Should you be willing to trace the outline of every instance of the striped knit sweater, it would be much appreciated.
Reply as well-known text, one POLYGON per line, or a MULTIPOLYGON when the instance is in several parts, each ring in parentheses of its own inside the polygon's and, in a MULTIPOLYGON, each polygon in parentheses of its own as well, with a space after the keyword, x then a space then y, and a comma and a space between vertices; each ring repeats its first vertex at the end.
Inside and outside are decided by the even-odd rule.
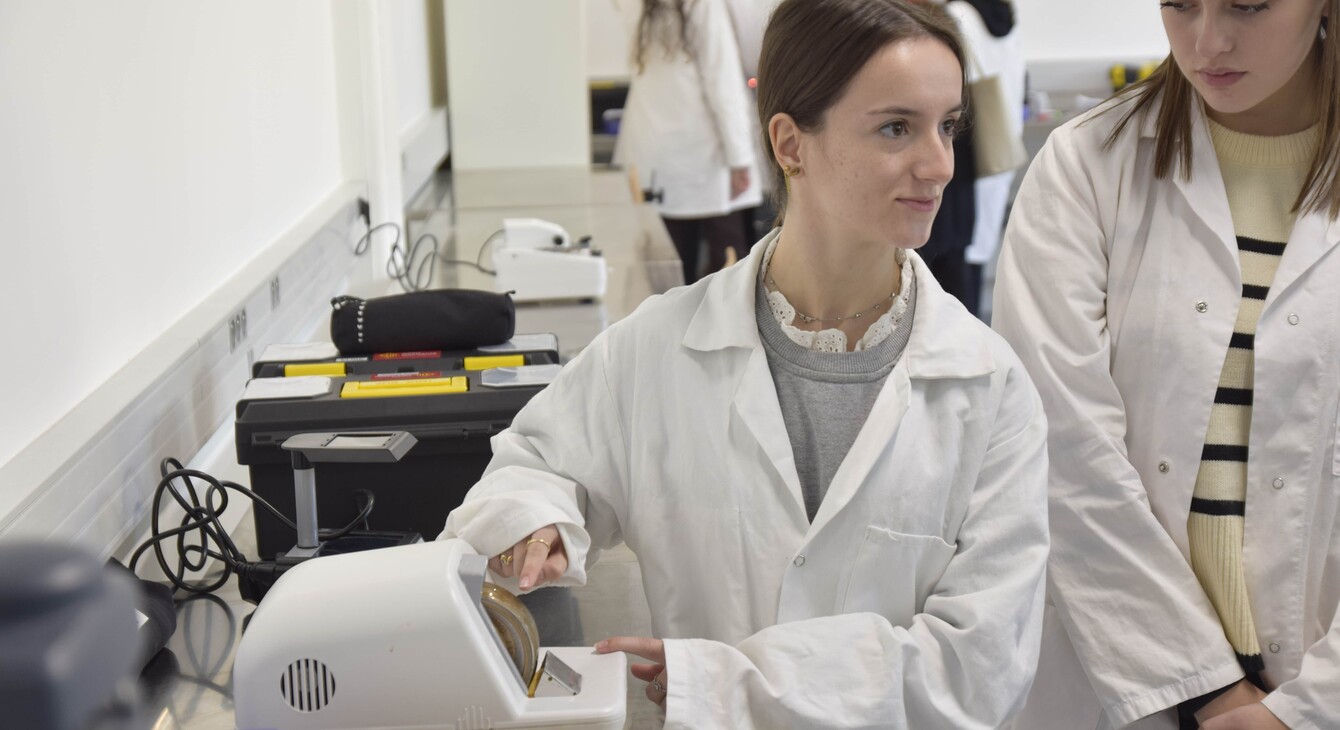
POLYGON ((1253 399, 1254 341, 1258 321, 1297 215, 1290 211, 1303 183, 1319 138, 1319 127, 1288 136, 1266 137, 1241 134, 1210 122, 1211 135, 1222 173, 1237 239, 1242 277, 1242 297, 1232 338, 1222 368, 1193 495, 1188 527, 1192 567, 1219 615, 1225 633, 1249 678, 1259 684, 1263 663, 1244 574, 1243 543, 1246 501, 1248 448, 1253 399))

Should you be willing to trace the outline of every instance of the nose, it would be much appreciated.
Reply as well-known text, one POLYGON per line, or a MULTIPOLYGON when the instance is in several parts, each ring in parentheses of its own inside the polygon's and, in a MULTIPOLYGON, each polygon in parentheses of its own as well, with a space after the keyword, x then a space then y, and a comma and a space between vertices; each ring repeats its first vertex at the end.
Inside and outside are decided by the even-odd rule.
POLYGON ((955 163, 952 142, 948 139, 937 134, 933 136, 928 136, 918 151, 919 158, 914 171, 917 177, 922 180, 933 183, 939 188, 943 188, 952 178, 955 163))
POLYGON ((1232 49, 1232 40, 1226 29, 1226 24, 1217 12, 1212 12, 1207 8, 1201 15, 1196 41, 1196 51, 1203 58, 1212 59, 1232 49))

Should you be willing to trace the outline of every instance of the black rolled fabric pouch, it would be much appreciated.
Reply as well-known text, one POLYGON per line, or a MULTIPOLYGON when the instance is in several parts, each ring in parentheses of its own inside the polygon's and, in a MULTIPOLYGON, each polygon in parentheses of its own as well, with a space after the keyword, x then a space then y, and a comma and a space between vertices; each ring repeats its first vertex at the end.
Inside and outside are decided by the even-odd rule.
POLYGON ((515 307, 510 294, 461 289, 440 289, 367 299, 345 296, 333 298, 330 331, 332 340, 342 355, 350 355, 427 350, 458 350, 500 344, 512 338, 515 330, 515 307))

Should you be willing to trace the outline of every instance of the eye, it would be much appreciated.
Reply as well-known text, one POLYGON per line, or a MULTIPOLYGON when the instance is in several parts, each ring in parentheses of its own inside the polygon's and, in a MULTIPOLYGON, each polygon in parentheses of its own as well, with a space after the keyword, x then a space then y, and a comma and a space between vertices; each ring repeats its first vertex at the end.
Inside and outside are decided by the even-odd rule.
POLYGON ((1245 4, 1233 4, 1233 9, 1248 15, 1256 14, 1264 11, 1270 8, 1270 2, 1260 2, 1262 3, 1249 5, 1245 4))
POLYGON ((906 136, 909 131, 907 123, 901 120, 897 120, 883 125, 878 131, 885 136, 895 138, 906 136))
POLYGON ((1164 9, 1171 9, 1175 11, 1180 12, 1187 10, 1188 4, 1184 2, 1175 2, 1170 0, 1166 0, 1160 3, 1160 7, 1164 9))
POLYGON ((957 118, 949 118, 941 123, 941 133, 948 137, 953 137, 957 135, 961 128, 961 119, 957 118))

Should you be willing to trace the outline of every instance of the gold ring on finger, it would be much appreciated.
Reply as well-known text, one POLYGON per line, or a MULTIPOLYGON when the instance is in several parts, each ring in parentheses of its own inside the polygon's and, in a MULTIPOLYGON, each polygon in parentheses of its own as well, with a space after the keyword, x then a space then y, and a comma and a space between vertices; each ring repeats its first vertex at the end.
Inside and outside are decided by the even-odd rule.
POLYGON ((548 549, 551 547, 549 542, 543 539, 539 538, 532 538, 527 541, 526 545, 529 546, 529 545, 537 542, 543 544, 548 549))
POLYGON ((513 559, 513 555, 505 553, 499 556, 500 562, 504 565, 510 565, 513 559))

